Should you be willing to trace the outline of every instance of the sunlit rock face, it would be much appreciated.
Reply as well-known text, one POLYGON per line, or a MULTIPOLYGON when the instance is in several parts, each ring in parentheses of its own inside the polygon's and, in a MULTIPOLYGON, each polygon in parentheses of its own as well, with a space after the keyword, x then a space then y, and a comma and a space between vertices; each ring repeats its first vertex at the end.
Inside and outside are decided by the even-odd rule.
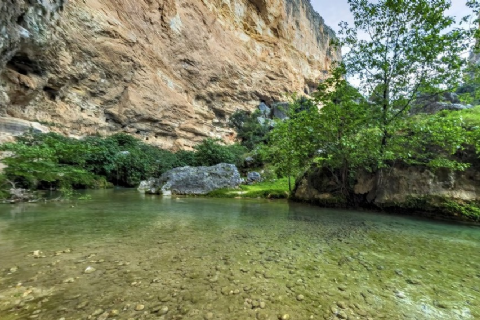
POLYGON ((286 100, 285 94, 291 92, 309 93, 328 72, 332 62, 340 58, 340 53, 330 45, 335 35, 312 8, 308 0, 46 0, 32 1, 6 0, 0 4, 0 116, 39 122, 56 131, 73 136, 96 134, 106 135, 116 132, 126 132, 140 137, 149 143, 170 149, 190 148, 207 136, 233 140, 234 132, 225 125, 227 118, 237 109, 252 110, 262 101, 268 104, 286 100))

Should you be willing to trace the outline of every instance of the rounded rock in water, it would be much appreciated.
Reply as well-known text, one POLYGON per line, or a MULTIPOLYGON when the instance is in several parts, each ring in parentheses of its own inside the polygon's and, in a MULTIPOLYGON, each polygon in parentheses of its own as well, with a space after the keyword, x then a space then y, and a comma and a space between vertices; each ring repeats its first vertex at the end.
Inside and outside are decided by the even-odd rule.
POLYGON ((84 273, 86 274, 90 274, 96 271, 97 270, 93 267, 89 266, 85 269, 84 273))

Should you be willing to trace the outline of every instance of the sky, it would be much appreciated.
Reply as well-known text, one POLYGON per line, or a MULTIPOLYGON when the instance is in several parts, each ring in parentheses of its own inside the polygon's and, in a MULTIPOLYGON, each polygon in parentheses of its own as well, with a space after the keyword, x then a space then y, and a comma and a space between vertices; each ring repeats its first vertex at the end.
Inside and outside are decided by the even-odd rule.
MULTIPOLYGON (((314 8, 324 19, 327 25, 337 32, 339 30, 338 25, 339 22, 344 21, 348 22, 351 26, 353 23, 353 18, 349 10, 349 6, 347 0, 310 0, 314 8)), ((472 13, 470 9, 465 6, 466 0, 451 0, 452 5, 448 13, 450 16, 454 16, 459 19, 464 16, 472 13)))

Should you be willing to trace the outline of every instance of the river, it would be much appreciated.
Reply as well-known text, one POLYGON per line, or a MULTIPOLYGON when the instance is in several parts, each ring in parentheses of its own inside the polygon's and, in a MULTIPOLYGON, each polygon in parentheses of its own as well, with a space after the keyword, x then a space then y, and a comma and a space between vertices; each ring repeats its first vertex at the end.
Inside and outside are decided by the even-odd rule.
POLYGON ((222 199, 145 196, 132 189, 88 191, 89 200, 4 205, 0 206, 0 319, 244 319, 480 319, 480 227, 433 221, 410 217, 359 211, 324 209, 303 204, 257 199, 222 199))

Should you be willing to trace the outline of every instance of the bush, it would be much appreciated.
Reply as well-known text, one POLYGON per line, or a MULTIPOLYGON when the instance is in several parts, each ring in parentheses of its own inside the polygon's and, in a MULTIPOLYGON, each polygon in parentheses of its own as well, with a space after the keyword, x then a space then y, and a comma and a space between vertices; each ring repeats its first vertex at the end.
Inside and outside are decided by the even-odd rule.
POLYGON ((195 146, 195 161, 196 165, 203 166, 210 166, 215 165, 221 163, 227 163, 237 165, 237 166, 242 165, 243 159, 243 155, 247 152, 246 148, 237 144, 232 145, 228 146, 220 144, 218 139, 208 139, 210 138, 204 140, 201 144, 195 146))
POLYGON ((230 118, 228 123, 230 127, 235 129, 237 133, 237 137, 240 141, 242 146, 246 147, 249 150, 253 150, 257 146, 266 143, 268 133, 270 129, 268 122, 261 124, 258 120, 258 118, 261 114, 259 110, 257 110, 250 114, 247 111, 239 110, 234 113, 230 118))
POLYGON ((55 188, 68 187, 85 188, 95 185, 97 177, 85 168, 86 159, 85 155, 90 153, 94 150, 90 146, 54 133, 41 134, 35 133, 29 133, 17 139, 17 143, 6 143, 1 146, 0 150, 13 152, 13 155, 2 160, 3 163, 8 166, 4 170, 6 178, 18 184, 18 187, 31 188, 55 188))
POLYGON ((142 181, 150 177, 157 177, 167 171, 176 167, 202 165, 209 166, 223 162, 237 164, 242 160, 245 148, 238 145, 227 146, 219 144, 217 140, 207 139, 196 147, 196 151, 180 151, 175 153, 148 145, 133 137, 122 133, 116 134, 105 138, 97 136, 87 137, 81 140, 66 137, 53 133, 29 133, 18 138, 16 142, 3 144, 0 149, 4 151, 11 151, 13 155, 2 160, 8 166, 5 170, 5 178, 15 182, 20 187, 35 189, 55 188, 56 189, 87 188, 107 186, 111 183, 122 186, 135 187, 142 181))

